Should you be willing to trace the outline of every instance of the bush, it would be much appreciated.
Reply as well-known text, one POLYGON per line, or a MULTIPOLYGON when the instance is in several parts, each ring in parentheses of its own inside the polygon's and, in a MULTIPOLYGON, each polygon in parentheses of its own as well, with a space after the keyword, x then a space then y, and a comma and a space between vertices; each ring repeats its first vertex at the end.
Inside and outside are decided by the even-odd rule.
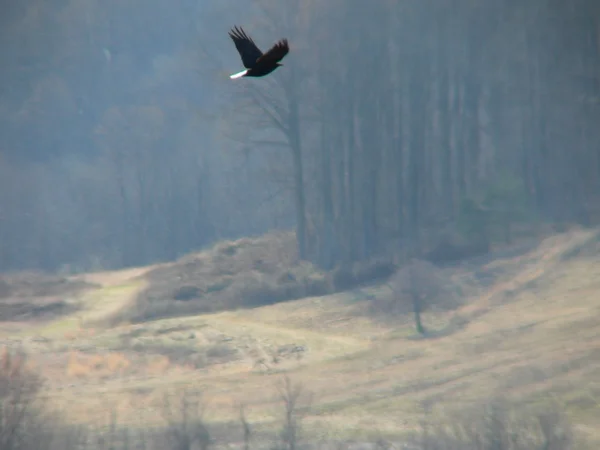
POLYGON ((529 193, 522 179, 515 176, 509 173, 501 173, 494 178, 486 190, 483 199, 483 204, 490 211, 489 216, 489 230, 492 235, 502 240, 506 243, 511 243, 512 239, 512 224, 524 222, 533 218, 529 193))
POLYGON ((397 272, 388 282, 391 292, 387 295, 378 296, 373 298, 370 305, 370 310, 373 314, 390 317, 407 314, 414 311, 414 296, 419 299, 420 311, 426 311, 433 307, 442 310, 452 310, 459 306, 463 295, 462 288, 441 270, 427 261, 413 260, 397 272))
POLYGON ((28 413, 41 384, 39 377, 27 370, 25 363, 26 361, 25 355, 4 348, 0 357, 0 448, 15 448, 17 442, 23 439, 25 431, 29 426, 28 422, 32 416, 28 413))
POLYGON ((512 231, 513 225, 530 221, 534 218, 530 204, 530 197, 526 187, 521 179, 509 173, 501 173, 490 181, 483 191, 482 195, 477 198, 464 198, 461 202, 457 225, 462 236, 471 242, 482 243, 486 242, 501 241, 508 244, 512 243, 512 231))
MULTIPOLYGON (((56 417, 44 414, 34 401, 41 384, 40 378, 26 367, 24 355, 5 350, 0 356, 0 450, 100 450, 117 449, 128 450, 132 448, 171 450, 207 450, 214 445, 228 444, 218 438, 216 425, 209 427, 205 415, 208 411, 207 404, 196 391, 187 389, 164 397, 158 406, 164 426, 155 428, 142 424, 134 430, 120 425, 115 414, 111 415, 111 422, 108 427, 95 426, 90 428, 65 426, 56 417)), ((447 416, 439 415, 436 421, 429 416, 420 429, 402 439, 404 447, 420 450, 570 450, 574 448, 575 436, 570 424, 557 408, 536 409, 511 406, 500 400, 493 400, 480 406, 460 411, 450 411, 447 416)), ((281 409, 281 422, 277 435, 272 435, 271 449, 296 450, 313 446, 304 440, 303 419, 310 410, 312 395, 285 375, 275 387, 281 409)), ((239 409, 244 450, 265 448, 270 444, 253 446, 251 441, 255 434, 252 424, 248 423, 243 406, 239 409)), ((229 440, 233 434, 231 423, 223 424, 222 438, 229 440)), ((393 448, 380 439, 372 448, 393 448)), ((342 442, 330 442, 334 448, 341 448, 342 442)), ((216 348, 212 350, 221 355, 224 348, 216 348)))
POLYGON ((392 261, 383 259, 376 259, 368 261, 360 262, 349 265, 342 265, 335 268, 331 273, 331 283, 335 291, 341 291, 351 289, 366 284, 387 279, 397 270, 397 266, 392 261))
POLYGON ((500 400, 493 400, 487 404, 473 408, 469 411, 451 412, 451 418, 436 424, 425 423, 419 436, 413 436, 413 442, 417 448, 432 450, 530 450, 536 449, 553 450, 569 450, 573 448, 573 434, 570 424, 562 414, 555 409, 545 410, 537 410, 512 407, 500 400))
POLYGON ((42 379, 35 373, 28 369, 26 354, 11 350, 4 347, 0 355, 0 450, 41 450, 56 449, 67 450, 75 448, 78 443, 74 441, 69 444, 66 439, 67 435, 58 431, 65 429, 56 418, 45 414, 37 400, 37 394, 42 385, 42 379))

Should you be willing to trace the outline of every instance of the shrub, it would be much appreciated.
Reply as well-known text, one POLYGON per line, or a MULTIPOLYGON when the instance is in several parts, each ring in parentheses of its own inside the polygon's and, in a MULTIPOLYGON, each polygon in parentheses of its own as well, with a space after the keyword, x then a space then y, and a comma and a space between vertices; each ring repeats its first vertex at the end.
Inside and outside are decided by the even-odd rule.
POLYGON ((498 450, 528 450, 535 449, 558 450, 569 450, 573 448, 573 434, 570 424, 562 414, 556 409, 537 410, 512 407, 500 400, 493 400, 488 403, 465 411, 451 413, 451 419, 443 420, 436 424, 425 423, 420 435, 413 438, 416 447, 431 450, 479 450, 483 449, 498 450))
POLYGON ((375 259, 369 261, 359 262, 352 264, 341 265, 335 268, 331 273, 331 282, 335 291, 341 291, 351 289, 372 282, 384 280, 390 277, 397 270, 397 266, 392 261, 383 259, 375 259))
POLYGON ((33 406, 36 395, 41 385, 41 379, 27 368, 25 355, 5 347, 0 356, 0 449, 13 449, 26 448, 28 439, 32 433, 41 428, 38 419, 37 412, 33 406))

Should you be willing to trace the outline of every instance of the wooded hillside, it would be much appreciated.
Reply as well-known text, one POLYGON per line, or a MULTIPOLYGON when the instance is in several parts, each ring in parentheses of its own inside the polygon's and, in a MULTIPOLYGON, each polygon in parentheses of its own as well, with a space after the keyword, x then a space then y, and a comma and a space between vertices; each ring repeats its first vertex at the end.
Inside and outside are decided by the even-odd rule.
POLYGON ((0 155, 0 270, 30 268, 81 270, 138 265, 174 258, 220 239, 259 234, 273 228, 296 228, 301 255, 326 268, 396 252, 414 253, 431 248, 433 236, 454 227, 473 243, 509 239, 509 224, 535 221, 597 223, 600 162, 598 120, 600 116, 600 5, 596 0, 468 1, 423 0, 341 1, 255 0, 244 5, 231 1, 120 1, 30 0, 3 7, 1 22, 0 155), (242 66, 226 31, 234 24, 241 24, 264 50, 280 37, 288 37, 292 48, 281 69, 265 79, 230 81, 227 76, 242 66))

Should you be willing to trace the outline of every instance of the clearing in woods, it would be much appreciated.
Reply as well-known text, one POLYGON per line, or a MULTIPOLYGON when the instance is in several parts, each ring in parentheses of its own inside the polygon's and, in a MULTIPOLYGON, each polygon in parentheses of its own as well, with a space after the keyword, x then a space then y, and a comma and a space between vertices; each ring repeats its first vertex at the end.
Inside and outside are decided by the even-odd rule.
MULTIPOLYGON (((149 287, 151 271, 161 268, 176 276, 177 264, 74 276, 68 280, 88 283, 68 297, 69 308, 61 315, 38 320, 14 319, 0 323, 0 336, 5 345, 19 345, 29 352, 31 363, 48 378, 45 395, 74 422, 105 423, 113 410, 123 423, 159 423, 159 403, 164 394, 178 389, 200 390, 208 403, 207 420, 222 423, 237 420, 237 404, 246 403, 249 421, 267 429, 279 415, 275 386, 285 372, 312 394, 311 407, 305 422, 311 433, 360 438, 373 434, 395 436, 419 424, 425 404, 439 410, 458 408, 500 395, 518 402, 544 404, 554 401, 566 410, 581 431, 593 439, 600 439, 600 314, 600 233, 596 230, 575 230, 549 237, 527 251, 454 269, 450 276, 458 283, 472 282, 487 273, 487 281, 470 290, 468 298, 451 310, 434 308, 424 313, 424 323, 433 335, 427 339, 415 336, 411 313, 386 319, 368 312, 371 299, 393 294, 386 283, 329 295, 308 297, 256 308, 172 317, 129 323, 114 317, 133 317, 131 312, 140 306, 138 297, 149 287)), ((204 253, 195 256, 206 266, 212 260, 204 253)))

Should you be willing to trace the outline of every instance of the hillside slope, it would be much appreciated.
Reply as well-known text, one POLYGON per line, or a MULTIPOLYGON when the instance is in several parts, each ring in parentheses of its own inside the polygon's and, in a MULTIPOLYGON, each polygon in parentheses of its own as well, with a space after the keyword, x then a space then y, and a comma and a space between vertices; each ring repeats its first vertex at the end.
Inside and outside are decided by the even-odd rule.
POLYGON ((251 309, 165 319, 111 327, 99 319, 129 307, 146 285, 148 267, 124 272, 85 275, 86 280, 98 286, 78 296, 76 311, 51 321, 29 325, 16 334, 10 324, 2 324, 4 345, 22 345, 31 355, 31 361, 48 377, 47 396, 75 422, 106 422, 110 408, 132 424, 161 420, 158 404, 165 392, 186 388, 203 392, 209 403, 208 419, 218 423, 237 419, 236 404, 247 403, 249 420, 266 428, 278 414, 274 386, 284 372, 313 394, 311 410, 306 420, 312 433, 325 432, 355 437, 371 433, 399 434, 415 426, 421 418, 424 405, 438 411, 470 405, 498 395, 519 403, 559 402, 583 432, 596 439, 600 423, 600 232, 577 230, 550 237, 528 251, 446 270, 448 279, 473 285, 469 297, 453 309, 430 309, 423 318, 432 338, 415 337, 411 314, 383 318, 372 313, 372 301, 392 294, 387 284, 318 297, 312 297, 251 309))

